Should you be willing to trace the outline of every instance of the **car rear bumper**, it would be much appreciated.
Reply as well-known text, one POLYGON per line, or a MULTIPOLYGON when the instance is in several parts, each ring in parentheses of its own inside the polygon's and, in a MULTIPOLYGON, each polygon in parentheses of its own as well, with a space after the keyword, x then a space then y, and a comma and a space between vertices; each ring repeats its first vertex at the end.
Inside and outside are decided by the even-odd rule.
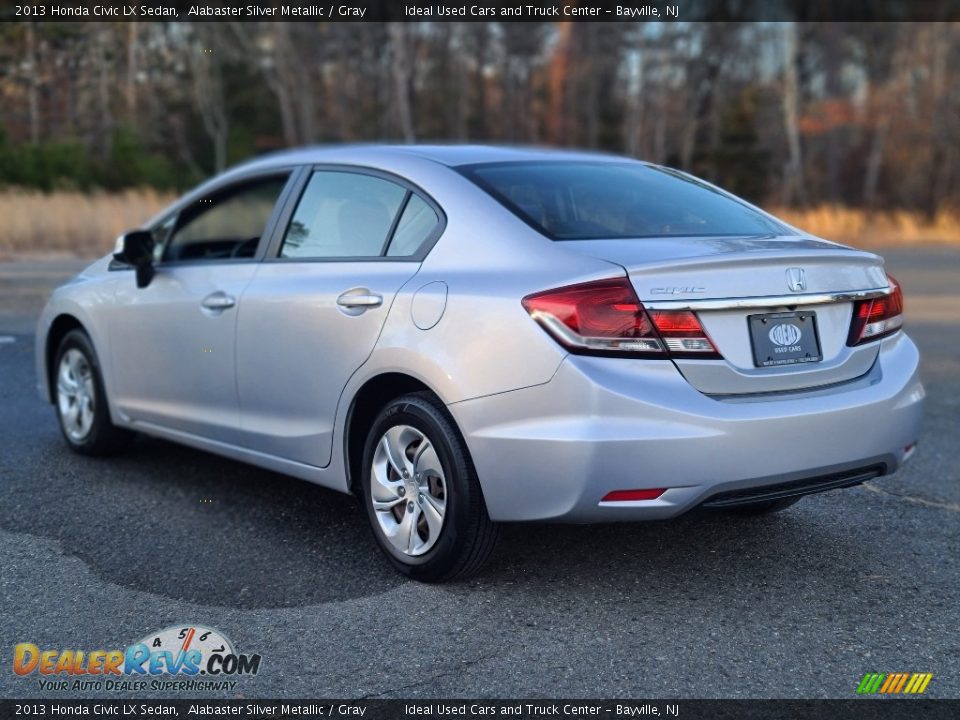
POLYGON ((576 522, 632 521, 673 517, 716 498, 741 496, 747 490, 787 484, 813 485, 895 472, 918 437, 924 394, 918 373, 918 352, 912 341, 903 333, 884 341, 875 364, 862 378, 810 391, 720 398, 695 391, 671 362, 568 356, 549 383, 449 405, 471 451, 491 518, 496 521, 554 520, 576 522), (656 500, 604 503, 601 499, 614 489, 667 488, 656 500))

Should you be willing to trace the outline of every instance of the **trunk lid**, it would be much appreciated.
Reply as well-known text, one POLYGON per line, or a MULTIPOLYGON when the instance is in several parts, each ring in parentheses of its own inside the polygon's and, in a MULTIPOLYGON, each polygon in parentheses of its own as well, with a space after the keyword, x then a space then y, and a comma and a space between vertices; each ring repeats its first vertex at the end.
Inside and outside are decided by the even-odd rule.
MULTIPOLYGON (((888 287, 881 257, 821 240, 802 237, 677 237, 608 240, 564 241, 565 247, 624 266, 641 302, 650 309, 693 309, 723 360, 674 360, 679 370, 695 388, 710 395, 729 395, 800 390, 854 379, 869 371, 879 351, 876 343, 854 348, 845 345, 852 317, 853 299, 844 296, 888 287), (751 334, 749 317, 802 311, 812 332, 810 317, 812 313, 822 360, 760 367, 755 356, 754 343, 760 344, 756 330, 751 334)), ((781 321, 771 317, 769 328, 781 321)))

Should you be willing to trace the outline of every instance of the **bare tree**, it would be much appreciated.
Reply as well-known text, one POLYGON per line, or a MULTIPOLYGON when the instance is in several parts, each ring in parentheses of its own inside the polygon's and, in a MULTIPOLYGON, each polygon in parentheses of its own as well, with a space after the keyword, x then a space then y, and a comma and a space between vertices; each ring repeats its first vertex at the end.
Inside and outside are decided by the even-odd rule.
POLYGON ((291 24, 282 22, 250 23, 231 22, 230 27, 234 37, 238 40, 243 53, 262 77, 267 87, 276 100, 285 144, 290 146, 312 142, 316 135, 314 123, 315 116, 314 89, 308 61, 308 48, 298 47, 291 31, 291 24))
POLYGON ((215 171, 220 172, 227 166, 227 147, 229 136, 230 124, 226 109, 222 66, 219 52, 222 52, 221 33, 216 24, 200 24, 197 35, 199 47, 194 47, 191 56, 191 63, 194 97, 194 103, 199 113, 205 130, 213 145, 215 171))
POLYGON ((127 70, 125 92, 128 117, 132 119, 136 117, 137 111, 137 76, 138 72, 137 59, 137 52, 139 32, 139 22, 130 20, 127 27, 127 70))
POLYGON ((395 112, 403 139, 407 142, 414 142, 416 138, 413 119, 412 102, 412 76, 413 72, 410 43, 410 36, 405 23, 394 22, 389 24, 389 31, 393 87, 393 96, 395 112))
POLYGON ((27 86, 30 142, 34 144, 38 143, 40 139, 40 125, 38 95, 38 82, 37 77, 38 73, 34 25, 33 21, 26 21, 25 26, 25 56, 23 66, 27 81, 27 86))
POLYGON ((548 70, 548 88, 549 98, 548 115, 546 119, 547 135, 550 142, 560 145, 567 143, 569 134, 568 103, 568 88, 570 81, 574 23, 568 22, 559 22, 556 27, 556 38, 548 70))
POLYGON ((798 124, 799 108, 799 93, 797 67, 797 26, 795 22, 783 23, 783 98, 782 102, 784 127, 788 145, 788 157, 784 170, 784 203, 796 202, 802 204, 806 203, 806 193, 800 136, 798 124))

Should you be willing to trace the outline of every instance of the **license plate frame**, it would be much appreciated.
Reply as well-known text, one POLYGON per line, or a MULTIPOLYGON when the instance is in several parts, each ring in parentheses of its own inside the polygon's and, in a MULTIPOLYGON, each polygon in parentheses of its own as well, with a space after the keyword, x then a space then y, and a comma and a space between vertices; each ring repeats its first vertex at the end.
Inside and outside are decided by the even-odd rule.
POLYGON ((776 367, 818 362, 823 359, 817 323, 816 313, 809 311, 784 312, 756 314, 747 316, 752 352, 755 366, 759 368, 776 367))

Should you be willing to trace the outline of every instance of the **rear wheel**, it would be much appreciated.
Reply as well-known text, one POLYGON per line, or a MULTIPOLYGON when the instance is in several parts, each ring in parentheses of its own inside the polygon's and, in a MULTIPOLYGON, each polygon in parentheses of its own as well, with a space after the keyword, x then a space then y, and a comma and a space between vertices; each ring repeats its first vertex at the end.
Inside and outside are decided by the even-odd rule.
POLYGON ((462 437, 441 403, 429 393, 413 393, 391 401, 380 413, 372 426, 364 448, 362 484, 364 505, 376 540, 393 565, 408 577, 423 581, 440 581, 465 577, 478 571, 494 548, 499 529, 489 519, 476 473, 462 437))
POLYGON ((63 435, 72 450, 84 455, 110 455, 122 450, 131 440, 133 433, 113 425, 110 419, 102 376, 96 354, 88 336, 81 330, 73 330, 64 336, 58 349, 54 368, 55 396, 58 420, 63 435))
POLYGON ((727 512, 733 514, 743 516, 760 516, 772 514, 782 511, 792 506, 801 500, 801 497, 794 497, 777 500, 765 501, 728 509, 727 512))

